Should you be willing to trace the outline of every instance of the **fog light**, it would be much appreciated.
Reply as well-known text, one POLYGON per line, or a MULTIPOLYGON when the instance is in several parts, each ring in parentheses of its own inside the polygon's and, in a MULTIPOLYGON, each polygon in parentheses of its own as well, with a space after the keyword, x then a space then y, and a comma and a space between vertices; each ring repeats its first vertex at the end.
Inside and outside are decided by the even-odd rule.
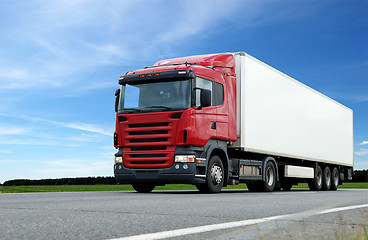
POLYGON ((122 163, 123 161, 123 160, 122 156, 114 156, 115 163, 122 163))
POLYGON ((180 166, 177 164, 175 165, 175 169, 179 169, 180 166))
POLYGON ((176 155, 175 158, 175 162, 186 163, 190 162, 194 163, 195 161, 195 155, 176 155))
POLYGON ((183 167, 183 169, 187 170, 188 169, 188 165, 186 164, 184 164, 183 167))

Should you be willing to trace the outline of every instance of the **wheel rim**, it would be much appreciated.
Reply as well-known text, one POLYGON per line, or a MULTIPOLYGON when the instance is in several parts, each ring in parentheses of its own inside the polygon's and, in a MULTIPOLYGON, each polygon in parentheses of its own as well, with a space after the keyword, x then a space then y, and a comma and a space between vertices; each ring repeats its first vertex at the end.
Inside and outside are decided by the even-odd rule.
POLYGON ((274 172, 272 168, 270 166, 267 170, 266 175, 266 179, 268 186, 272 186, 274 181, 274 172))
POLYGON ((327 171, 325 178, 326 178, 325 181, 326 182, 326 186, 330 186, 331 182, 331 172, 329 171, 327 171))
POLYGON ((218 165, 217 164, 213 164, 211 170, 211 179, 214 185, 219 185, 221 183, 223 175, 222 168, 218 165))
POLYGON ((338 186, 339 176, 338 175, 338 171, 335 169, 334 168, 332 179, 333 177, 333 180, 334 186, 338 186))
POLYGON ((322 173, 320 170, 317 174, 316 179, 317 185, 320 186, 322 185, 322 173))

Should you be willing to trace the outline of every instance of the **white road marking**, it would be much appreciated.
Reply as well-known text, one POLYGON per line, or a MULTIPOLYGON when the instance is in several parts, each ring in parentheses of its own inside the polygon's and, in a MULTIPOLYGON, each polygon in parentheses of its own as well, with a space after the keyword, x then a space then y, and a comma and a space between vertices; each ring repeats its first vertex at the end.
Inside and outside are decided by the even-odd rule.
POLYGON ((306 212, 297 213, 275 216, 263 218, 231 222, 216 224, 194 227, 180 229, 160 232, 154 233, 144 234, 126 237, 111 239, 109 240, 150 240, 170 238, 206 232, 218 230, 227 229, 252 225, 271 221, 281 219, 299 216, 309 216, 318 215, 336 212, 350 210, 360 208, 368 208, 368 204, 364 204, 360 205, 357 205, 345 207, 334 208, 325 210, 315 211, 307 215, 306 212))
POLYGON ((336 208, 332 209, 328 209, 320 212, 320 214, 323 214, 336 212, 350 210, 360 208, 368 207, 368 204, 362 204, 364 205, 359 205, 344 207, 336 208))
MULTIPOLYGON (((283 192, 271 192, 271 194, 276 195, 286 195, 295 194, 296 192, 297 191, 292 192, 294 191, 287 191, 283 192)), ((315 194, 319 192, 313 191, 308 191, 302 192, 304 191, 301 191, 297 192, 298 195, 303 194, 315 194)))

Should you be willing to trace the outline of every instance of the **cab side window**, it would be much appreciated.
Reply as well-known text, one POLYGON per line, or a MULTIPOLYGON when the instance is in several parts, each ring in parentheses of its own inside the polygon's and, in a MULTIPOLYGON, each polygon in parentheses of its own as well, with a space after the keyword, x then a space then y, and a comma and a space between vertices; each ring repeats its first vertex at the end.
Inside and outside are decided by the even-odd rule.
POLYGON ((212 91, 212 102, 213 106, 221 106, 223 104, 224 100, 223 85, 219 83, 215 82, 213 82, 212 91))
MULTIPOLYGON (((196 88, 199 88, 211 90, 212 95, 211 98, 211 106, 219 106, 223 104, 224 100, 223 85, 219 83, 215 82, 199 77, 197 77, 196 80, 196 88)), ((196 91, 196 106, 200 106, 200 92, 198 91, 196 91)))

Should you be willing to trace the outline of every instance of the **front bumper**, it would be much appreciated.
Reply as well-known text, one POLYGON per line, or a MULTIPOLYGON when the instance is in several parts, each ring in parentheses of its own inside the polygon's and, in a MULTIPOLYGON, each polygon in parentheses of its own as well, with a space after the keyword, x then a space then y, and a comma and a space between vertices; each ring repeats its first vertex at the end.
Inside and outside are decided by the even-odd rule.
MULTIPOLYGON (((114 169, 114 174, 117 182, 129 184, 135 183, 146 182, 153 183, 157 185, 174 184, 194 184, 205 183, 206 175, 207 160, 202 148, 190 146, 177 146, 175 152, 175 156, 182 155, 195 155, 195 162, 174 162, 171 167, 161 168, 128 168, 122 162, 115 162, 114 169)), ((123 157, 123 148, 119 148, 119 151, 115 155, 115 157, 123 157)))
POLYGON ((127 168, 121 163, 116 163, 114 166, 114 172, 117 182, 121 183, 125 183, 129 184, 141 182, 146 182, 158 184, 171 184, 175 183, 192 184, 205 183, 205 166, 197 163, 174 163, 171 167, 167 168, 149 169, 137 169, 127 168))

